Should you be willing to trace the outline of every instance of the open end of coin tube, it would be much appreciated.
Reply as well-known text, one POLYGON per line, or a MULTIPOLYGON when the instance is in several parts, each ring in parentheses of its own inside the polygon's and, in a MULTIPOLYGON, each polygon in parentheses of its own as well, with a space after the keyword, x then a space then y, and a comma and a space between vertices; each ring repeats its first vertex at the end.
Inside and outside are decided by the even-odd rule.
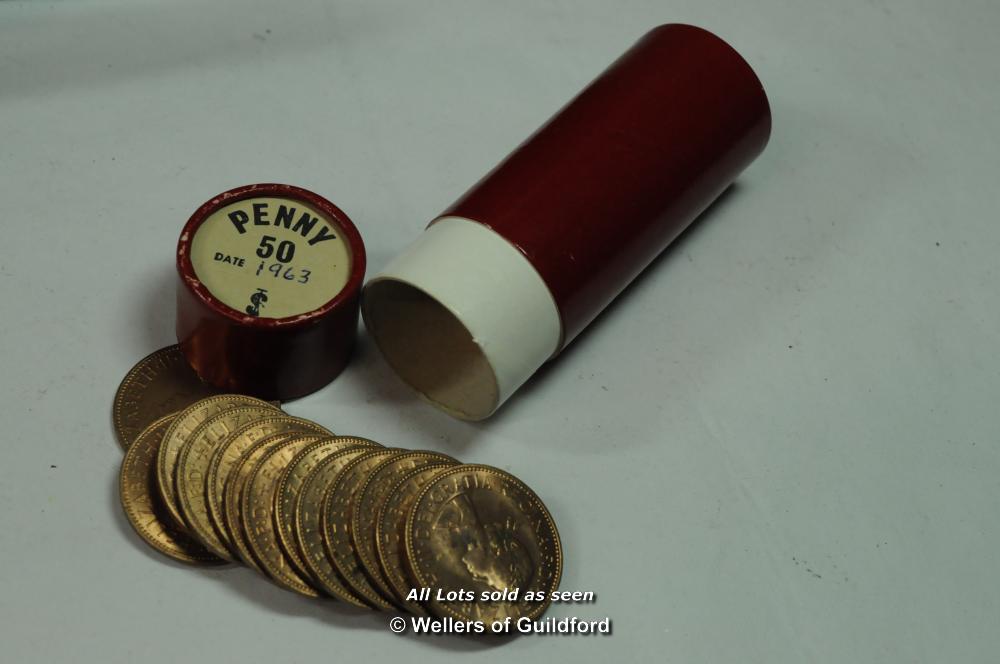
POLYGON ((347 215, 328 200, 301 188, 279 184, 256 184, 227 191, 202 205, 186 223, 178 243, 177 336, 184 356, 202 379, 222 389, 269 399, 291 399, 308 394, 331 382, 346 365, 354 345, 360 290, 367 260, 360 235, 347 215))
POLYGON ((671 24, 653 29, 431 224, 420 237, 366 286, 363 310, 366 325, 392 368, 428 400, 457 417, 476 420, 488 417, 544 363, 571 341, 762 152, 770 136, 771 114, 762 85, 746 61, 728 43, 699 27, 671 24))
POLYGON ((390 366, 428 401, 458 418, 476 420, 487 417, 558 348, 561 332, 559 312, 546 285, 531 264, 505 239, 481 225, 459 217, 439 220, 365 288, 364 316, 367 326, 390 366))

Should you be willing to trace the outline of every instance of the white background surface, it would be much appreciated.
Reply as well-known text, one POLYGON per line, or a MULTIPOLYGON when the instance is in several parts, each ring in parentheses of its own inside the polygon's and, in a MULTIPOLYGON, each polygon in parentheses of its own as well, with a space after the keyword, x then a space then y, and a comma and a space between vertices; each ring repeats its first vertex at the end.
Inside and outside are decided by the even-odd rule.
POLYGON ((998 222, 1000 6, 992 2, 300 2, 130 2, 0 2, 0 303, 2 461, 0 465, 0 645, 3 661, 164 662, 504 661, 831 662, 996 662, 1000 593, 996 556, 1000 523, 998 222), (489 422, 458 423, 414 399, 363 338, 356 360, 335 384, 287 408, 337 430, 508 468, 537 490, 556 517, 567 553, 562 588, 596 591, 596 604, 553 608, 549 616, 612 617, 611 637, 526 637, 499 647, 461 639, 391 635, 383 615, 357 615, 300 599, 240 569, 198 571, 167 562, 133 536, 117 504, 116 479, 121 456, 109 420, 110 401, 121 378, 138 358, 173 341, 173 247, 186 216, 215 193, 251 181, 284 181, 315 190, 343 206, 363 232, 372 274, 472 183, 649 28, 671 20, 700 24, 728 39, 753 64, 770 96, 775 121, 771 144, 730 195, 643 276, 593 328, 489 422))

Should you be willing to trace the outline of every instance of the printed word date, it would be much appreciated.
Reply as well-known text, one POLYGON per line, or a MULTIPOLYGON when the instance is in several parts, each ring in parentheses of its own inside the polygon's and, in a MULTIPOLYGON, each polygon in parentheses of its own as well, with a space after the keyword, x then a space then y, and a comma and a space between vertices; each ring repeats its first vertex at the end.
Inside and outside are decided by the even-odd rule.
POLYGON ((213 259, 214 261, 232 265, 238 267, 245 267, 245 260, 243 257, 233 256, 219 252, 215 252, 213 259))

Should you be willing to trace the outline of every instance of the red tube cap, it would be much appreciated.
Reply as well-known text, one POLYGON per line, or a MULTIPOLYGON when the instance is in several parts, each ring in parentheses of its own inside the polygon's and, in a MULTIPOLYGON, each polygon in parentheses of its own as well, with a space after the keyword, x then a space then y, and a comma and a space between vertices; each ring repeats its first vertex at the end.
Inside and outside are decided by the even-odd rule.
POLYGON ((184 354, 200 378, 222 389, 269 399, 289 400, 314 392, 332 381, 346 365, 355 343, 360 294, 366 263, 362 238, 348 216, 330 201, 302 188, 279 184, 256 184, 230 190, 203 204, 187 222, 178 241, 177 338, 184 354))

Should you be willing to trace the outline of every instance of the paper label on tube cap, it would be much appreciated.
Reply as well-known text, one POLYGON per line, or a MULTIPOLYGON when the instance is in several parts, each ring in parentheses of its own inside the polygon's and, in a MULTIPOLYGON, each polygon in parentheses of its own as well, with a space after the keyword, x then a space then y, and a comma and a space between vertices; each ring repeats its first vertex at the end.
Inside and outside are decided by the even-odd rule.
POLYGON ((307 314, 321 307, 337 295, 347 284, 351 270, 351 252, 339 227, 322 212, 300 200, 263 196, 240 200, 220 208, 207 217, 196 230, 191 242, 191 262, 197 277, 216 299, 238 312, 257 317, 275 319, 307 314))

